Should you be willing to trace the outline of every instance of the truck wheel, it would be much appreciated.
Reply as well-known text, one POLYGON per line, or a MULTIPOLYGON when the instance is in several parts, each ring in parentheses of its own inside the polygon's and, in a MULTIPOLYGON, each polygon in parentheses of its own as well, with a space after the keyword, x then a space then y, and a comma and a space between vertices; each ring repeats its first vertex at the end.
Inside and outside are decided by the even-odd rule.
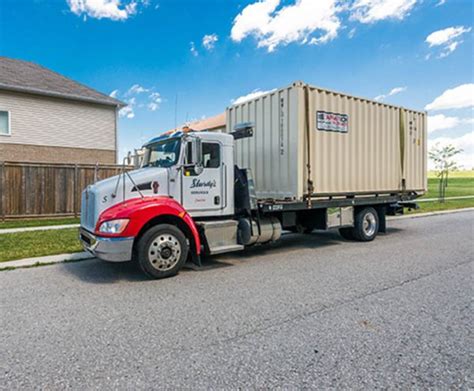
POLYGON ((356 214, 355 218, 355 222, 353 230, 353 235, 356 240, 363 241, 372 241, 376 236, 378 232, 379 228, 379 222, 378 215, 374 208, 369 207, 361 210, 356 214))
POLYGON ((149 229, 140 239, 137 245, 137 260, 140 267, 148 276, 159 279, 176 275, 186 261, 188 252, 188 246, 186 238, 182 231, 173 225, 165 224, 160 224, 149 229))
POLYGON ((340 228, 339 231, 340 235, 345 239, 349 240, 353 240, 355 239, 354 234, 354 228, 352 227, 347 227, 345 228, 340 228))

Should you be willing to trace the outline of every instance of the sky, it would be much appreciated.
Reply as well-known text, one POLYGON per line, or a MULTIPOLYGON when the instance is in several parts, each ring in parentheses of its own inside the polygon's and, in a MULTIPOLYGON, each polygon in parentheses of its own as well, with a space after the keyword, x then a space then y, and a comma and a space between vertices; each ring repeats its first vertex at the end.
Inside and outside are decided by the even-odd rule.
POLYGON ((225 110, 233 101, 288 85, 298 79, 314 85, 429 112, 429 146, 451 144, 463 149, 457 163, 466 168, 474 167, 474 96, 473 31, 474 0, 131 0, 0 0, 0 55, 35 62, 130 104, 119 113, 119 151, 122 156, 158 134, 190 121, 215 115, 225 110))

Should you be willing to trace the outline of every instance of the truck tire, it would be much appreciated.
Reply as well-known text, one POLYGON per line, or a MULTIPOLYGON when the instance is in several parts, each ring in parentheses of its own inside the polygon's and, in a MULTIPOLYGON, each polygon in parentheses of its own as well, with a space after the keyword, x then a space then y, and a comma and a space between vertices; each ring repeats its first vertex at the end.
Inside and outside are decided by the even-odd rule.
POLYGON ((177 274, 186 261, 189 249, 187 239, 181 230, 174 225, 166 224, 161 224, 152 227, 139 239, 136 250, 137 262, 144 273, 153 278, 158 279, 169 277, 177 274))
POLYGON ((365 241, 363 242, 372 241, 376 237, 379 229, 379 220, 378 215, 375 209, 371 207, 366 208, 362 209, 356 213, 353 230, 352 233, 355 239, 359 241, 365 241))

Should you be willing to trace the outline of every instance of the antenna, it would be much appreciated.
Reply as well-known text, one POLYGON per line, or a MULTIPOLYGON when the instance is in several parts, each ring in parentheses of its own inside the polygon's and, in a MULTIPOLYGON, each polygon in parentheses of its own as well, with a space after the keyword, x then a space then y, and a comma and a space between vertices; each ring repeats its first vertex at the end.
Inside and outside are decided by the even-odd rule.
POLYGON ((176 93, 175 104, 175 131, 177 128, 177 124, 178 108, 178 93, 176 93))

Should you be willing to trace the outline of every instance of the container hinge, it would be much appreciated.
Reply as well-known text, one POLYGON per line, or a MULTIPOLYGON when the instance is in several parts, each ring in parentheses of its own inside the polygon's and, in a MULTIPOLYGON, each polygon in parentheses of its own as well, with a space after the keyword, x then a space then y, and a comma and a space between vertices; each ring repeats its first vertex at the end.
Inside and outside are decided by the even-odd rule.
POLYGON ((402 192, 406 192, 405 166, 405 158, 406 148, 405 144, 406 140, 405 133, 406 129, 405 128, 405 116, 406 114, 404 109, 400 108, 399 113, 399 130, 400 148, 400 152, 401 174, 401 184, 402 192))
POLYGON ((311 147, 310 143, 311 139, 310 134, 310 118, 309 95, 309 87, 306 85, 304 88, 305 110, 305 130, 307 141, 306 139, 307 145, 307 162, 306 166, 307 170, 307 205, 309 209, 312 207, 312 195, 314 191, 314 187, 313 182, 311 179, 311 147))

